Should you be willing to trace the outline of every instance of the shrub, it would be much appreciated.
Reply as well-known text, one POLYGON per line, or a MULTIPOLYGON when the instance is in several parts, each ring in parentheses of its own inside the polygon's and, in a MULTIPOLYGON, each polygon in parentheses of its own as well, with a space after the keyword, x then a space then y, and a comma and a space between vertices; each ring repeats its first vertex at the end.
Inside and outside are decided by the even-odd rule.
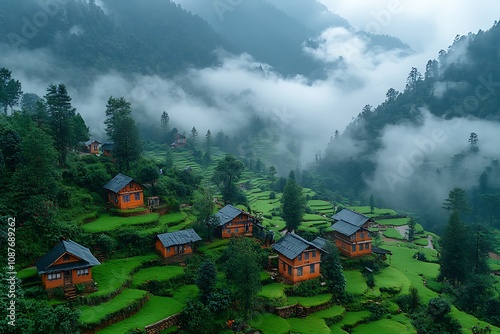
POLYGON ((321 286, 321 282, 317 279, 315 279, 311 280, 305 281, 294 287, 285 291, 288 294, 295 295, 293 296, 309 297, 317 295, 321 293, 325 289, 321 286))
POLYGON ((273 191, 271 191, 269 195, 269 199, 276 199, 276 193, 273 191))

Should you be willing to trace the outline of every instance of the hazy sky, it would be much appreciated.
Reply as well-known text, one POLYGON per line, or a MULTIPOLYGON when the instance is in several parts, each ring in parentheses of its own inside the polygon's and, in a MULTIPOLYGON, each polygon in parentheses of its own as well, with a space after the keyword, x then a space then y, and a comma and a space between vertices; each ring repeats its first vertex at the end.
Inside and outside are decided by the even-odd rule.
POLYGON ((494 21, 500 19, 500 1, 492 0, 471 1, 467 0, 443 0, 439 1, 421 0, 319 0, 332 11, 344 17, 358 30, 373 30, 378 33, 393 35, 401 39, 417 51, 427 53, 429 57, 434 57, 440 49, 444 49, 451 44, 453 37, 458 34, 464 35, 470 32, 476 32, 480 29, 486 30, 492 26, 494 21))

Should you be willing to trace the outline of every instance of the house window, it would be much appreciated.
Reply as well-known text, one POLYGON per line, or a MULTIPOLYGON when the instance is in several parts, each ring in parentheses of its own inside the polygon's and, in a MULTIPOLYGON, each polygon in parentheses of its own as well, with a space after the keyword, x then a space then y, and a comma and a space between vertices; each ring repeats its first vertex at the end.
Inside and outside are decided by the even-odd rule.
POLYGON ((292 273, 292 268, 289 264, 288 267, 288 275, 290 275, 291 277, 292 273))
POLYGON ((297 269, 297 276, 302 276, 303 274, 303 268, 301 267, 297 269))
POLYGON ((370 244, 368 243, 366 244, 365 245, 365 249, 368 250, 370 249, 370 244))
POLYGON ((359 250, 361 251, 364 250, 364 244, 360 244, 359 246, 359 250))
POLYGON ((89 275, 89 269, 87 268, 83 269, 78 269, 77 272, 77 276, 82 276, 89 275))
POLYGON ((301 261, 302 259, 302 253, 298 255, 298 260, 301 261))
POLYGON ((134 194, 134 198, 136 201, 140 200, 140 196, 141 197, 139 192, 135 193, 134 194))
POLYGON ((350 240, 355 240, 356 237, 354 233, 353 235, 350 236, 350 240))
POLYGON ((355 252, 356 250, 356 244, 353 244, 352 247, 352 251, 355 252))
POLYGON ((310 272, 311 274, 315 273, 315 265, 313 264, 311 265, 310 266, 310 272))
POLYGON ((70 260, 70 255, 66 253, 65 255, 64 253, 63 260, 63 261, 67 261, 70 260))
POLYGON ((130 202, 130 196, 128 193, 127 195, 123 195, 123 202, 130 202))
POLYGON ((134 188, 133 187, 132 183, 130 183, 129 186, 130 189, 134 188))
POLYGON ((61 273, 51 273, 53 274, 48 274, 47 277, 49 281, 56 280, 60 279, 61 277, 61 273))
POLYGON ((309 252, 306 252, 305 255, 305 260, 309 260, 309 252))
POLYGON ((285 262, 282 262, 282 270, 285 271, 286 270, 286 266, 285 262))
POLYGON ((171 247, 170 246, 166 248, 166 252, 170 252, 171 251, 171 247))
POLYGON ((312 251, 312 257, 315 258, 316 256, 316 251, 312 251))
POLYGON ((231 232, 231 231, 232 230, 228 229, 226 230, 229 235, 231 232))
POLYGON ((235 228, 235 233, 238 233, 238 228, 235 228))
POLYGON ((365 235, 363 232, 361 233, 360 234, 360 238, 363 239, 364 239, 365 235))

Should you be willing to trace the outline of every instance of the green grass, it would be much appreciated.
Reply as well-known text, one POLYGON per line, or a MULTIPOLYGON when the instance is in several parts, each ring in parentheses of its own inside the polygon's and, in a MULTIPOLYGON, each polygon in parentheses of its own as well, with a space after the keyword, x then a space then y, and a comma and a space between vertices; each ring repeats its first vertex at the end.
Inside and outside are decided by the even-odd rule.
MULTIPOLYGON (((354 312, 347 312, 344 317, 341 321, 335 324, 334 324, 330 327, 331 331, 332 334, 343 333, 348 333, 342 330, 342 326, 347 325, 354 325, 359 322, 369 317, 371 313, 366 310, 362 310, 364 311, 354 312)), ((375 333, 377 332, 372 332, 375 333)))
POLYGON ((129 318, 107 327, 97 333, 101 334, 110 334, 125 333, 129 330, 135 328, 143 328, 148 325, 156 322, 174 314, 181 312, 184 306, 183 304, 173 298, 165 297, 151 296, 150 300, 147 302, 141 310, 129 318))
POLYGON ((268 272, 264 271, 260 271, 260 280, 263 281, 269 279, 271 276, 268 272))
POLYGON ((349 294, 362 295, 368 288, 365 278, 363 276, 360 271, 344 271, 344 276, 346 280, 346 292, 351 293, 349 294))
POLYGON ((318 295, 310 297, 303 297, 289 296, 288 298, 287 305, 293 305, 297 303, 298 303, 303 306, 308 307, 320 305, 330 301, 332 297, 332 294, 320 294, 322 295, 318 295))
POLYGON ((194 285, 184 285, 174 291, 173 294, 172 298, 182 303, 186 303, 187 300, 191 299, 196 298, 199 292, 198 286, 194 285))
POLYGON ((253 319, 249 321, 250 327, 260 330, 264 334, 284 334, 289 333, 291 328, 287 320, 280 317, 276 315, 268 313, 264 313, 256 315, 253 319))
POLYGON ((143 215, 130 217, 126 217, 112 216, 107 213, 103 214, 96 220, 87 224, 82 225, 83 230, 94 233, 108 231, 128 226, 147 224, 156 221, 159 217, 159 213, 154 213, 143 215))
MULTIPOLYGON (((370 213, 370 206, 351 206, 346 208, 367 215, 371 214, 370 213)), ((380 215, 387 214, 394 215, 398 213, 396 211, 392 209, 380 208, 375 207, 374 210, 374 215, 380 215)))
MULTIPOLYGON (((424 304, 428 303, 429 300, 438 296, 438 294, 424 286, 424 278, 436 278, 439 272, 439 265, 435 263, 430 263, 417 260, 413 258, 413 257, 417 250, 408 248, 404 246, 398 246, 386 244, 382 247, 393 252, 393 254, 388 261, 388 262, 392 268, 396 269, 405 275, 409 280, 412 286, 418 290, 424 304)), ((424 249, 420 249, 417 251, 424 251, 424 249)), ((429 249, 429 252, 436 252, 429 249)))
POLYGON ((150 260, 157 259, 157 254, 151 254, 150 255, 140 256, 130 258, 122 259, 109 260, 98 266, 93 267, 92 272, 93 279, 94 279, 98 286, 98 291, 90 294, 89 296, 100 296, 105 295, 114 291, 124 284, 130 278, 130 274, 133 269, 139 266, 143 263, 150 260))
POLYGON ((391 289, 400 291, 402 293, 409 293, 409 288, 411 284, 410 280, 400 271, 392 267, 388 267, 381 270, 380 273, 375 276, 375 286, 380 289, 383 288, 391 289))
POLYGON ((230 241, 230 239, 217 239, 213 241, 205 243, 205 244, 198 248, 198 251, 206 255, 213 257, 219 256, 221 252, 223 252, 226 248, 230 241))
POLYGON ((487 326, 486 325, 490 326, 492 333, 499 334, 500 332, 500 328, 489 324, 485 322, 480 320, 473 316, 464 312, 460 311, 453 306, 452 305, 452 309, 450 313, 452 317, 459 321, 463 329, 468 329, 467 333, 469 332, 472 327, 479 324, 483 327, 487 326))
POLYGON ((327 309, 323 310, 311 314, 306 318, 319 318, 323 319, 332 318, 337 316, 342 315, 345 313, 345 308, 339 305, 335 305, 327 309))
POLYGON ((184 268, 179 266, 170 265, 168 266, 160 266, 142 269, 137 272, 134 276, 132 282, 132 287, 137 287, 144 283, 148 281, 166 281, 179 276, 184 273, 184 268))
POLYGON ((377 321, 366 324, 362 324, 355 327, 352 333, 355 334, 371 334, 375 333, 394 334, 412 334, 417 332, 411 326, 409 327, 390 319, 382 319, 377 321))
POLYGON ((387 236, 385 237, 401 240, 405 239, 404 238, 399 231, 393 228, 388 228, 387 230, 383 231, 384 236, 387 236))
POLYGON ((21 271, 17 272, 17 277, 20 279, 24 279, 35 276, 37 275, 37 271, 36 267, 30 267, 28 268, 22 269, 21 271))
POLYGON ((285 288, 289 287, 290 286, 282 283, 271 283, 273 284, 264 285, 258 295, 265 298, 272 299, 282 298, 286 297, 284 292, 285 288))
POLYGON ((412 242, 415 243, 417 245, 424 246, 424 247, 428 245, 428 241, 427 236, 426 238, 422 238, 416 239, 412 242))
POLYGON ((90 324, 91 323, 97 323, 101 320, 108 314, 127 308, 129 305, 145 296, 146 291, 131 289, 124 289, 121 293, 114 298, 109 301, 96 306, 89 306, 85 305, 78 308, 81 311, 79 321, 82 323, 90 324))
POLYGON ((174 213, 170 213, 159 217, 159 224, 163 226, 168 225, 173 226, 171 225, 176 225, 182 222, 186 219, 187 215, 185 212, 176 212, 174 213))
POLYGON ((408 225, 408 222, 410 218, 397 218, 393 219, 377 219, 376 222, 377 223, 381 225, 388 225, 399 226, 408 225))
POLYGON ((286 319, 290 326, 292 333, 311 334, 330 334, 331 332, 323 319, 319 318, 313 318, 309 317, 305 319, 294 318, 290 318, 286 319))

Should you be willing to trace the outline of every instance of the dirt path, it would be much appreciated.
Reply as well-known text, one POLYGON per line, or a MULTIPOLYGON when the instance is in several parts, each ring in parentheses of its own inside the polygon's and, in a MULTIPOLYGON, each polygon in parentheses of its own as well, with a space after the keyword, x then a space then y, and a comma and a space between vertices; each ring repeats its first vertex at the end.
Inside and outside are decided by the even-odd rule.
POLYGON ((408 235, 409 228, 408 225, 404 225, 400 226, 397 226, 393 227, 397 230, 398 230, 402 237, 407 237, 408 235))
POLYGON ((492 252, 489 253, 490 258, 494 259, 495 260, 500 261, 500 255, 498 254, 496 254, 492 252))
POLYGON ((427 248, 434 250, 434 247, 432 242, 433 238, 431 235, 428 235, 427 239, 428 241, 428 245, 424 247, 427 248))

